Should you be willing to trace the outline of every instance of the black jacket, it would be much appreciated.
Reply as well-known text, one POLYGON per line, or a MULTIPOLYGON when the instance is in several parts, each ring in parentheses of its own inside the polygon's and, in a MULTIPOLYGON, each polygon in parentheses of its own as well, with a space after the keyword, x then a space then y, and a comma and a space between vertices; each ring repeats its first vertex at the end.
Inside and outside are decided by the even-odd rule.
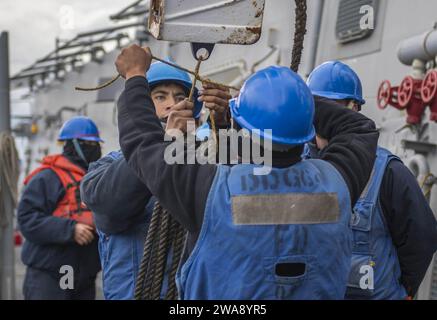
POLYGON ((429 265, 437 248, 437 223, 432 211, 427 202, 418 184, 416 179, 410 171, 402 162, 396 161, 391 161, 387 167, 382 182, 379 197, 385 219, 398 255, 402 273, 400 279, 411 297, 415 295, 425 275, 429 265))
POLYGON ((93 279, 100 270, 100 264, 97 246, 97 234, 92 244, 82 247, 74 242, 74 227, 76 222, 72 220, 56 217, 52 215, 56 208, 58 203, 65 195, 65 191, 60 180, 54 171, 47 169, 42 171, 32 178, 24 189, 17 210, 19 228, 26 240, 22 249, 22 260, 25 265, 35 268, 59 274, 60 266, 69 265, 73 267, 75 274, 75 279, 93 279))

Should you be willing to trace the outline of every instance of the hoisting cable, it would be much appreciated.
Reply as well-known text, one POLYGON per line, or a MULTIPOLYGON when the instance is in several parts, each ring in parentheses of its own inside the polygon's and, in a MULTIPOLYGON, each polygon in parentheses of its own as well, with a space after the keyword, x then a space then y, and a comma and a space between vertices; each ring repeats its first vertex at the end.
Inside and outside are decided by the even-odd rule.
MULTIPOLYGON (((201 76, 197 73, 196 72, 180 66, 171 62, 162 59, 154 56, 152 54, 152 59, 156 60, 173 67, 186 72, 194 76, 196 81, 197 80, 203 82, 209 83, 214 85, 223 86, 237 91, 241 90, 239 88, 219 83, 208 79, 201 76)), ((98 86, 92 87, 78 87, 80 86, 75 87, 75 90, 80 91, 95 91, 103 89, 111 85, 118 80, 121 76, 122 75, 116 75, 110 80, 109 81, 98 86)))
POLYGON ((294 42, 292 52, 292 58, 290 67, 293 71, 297 73, 298 71, 301 60, 305 35, 307 31, 306 29, 307 17, 307 5, 306 0, 295 0, 296 5, 295 14, 295 25, 294 42))

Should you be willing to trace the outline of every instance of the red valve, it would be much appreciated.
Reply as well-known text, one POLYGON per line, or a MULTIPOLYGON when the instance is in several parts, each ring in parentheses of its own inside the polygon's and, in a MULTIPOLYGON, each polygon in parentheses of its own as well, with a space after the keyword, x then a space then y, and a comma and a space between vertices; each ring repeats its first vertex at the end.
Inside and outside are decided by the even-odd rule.
POLYGON ((390 82, 387 79, 380 84, 378 91, 377 102, 377 104, 380 109, 384 109, 389 105, 390 105, 398 109, 402 109, 399 105, 397 97, 398 91, 398 87, 392 87, 390 82))
POLYGON ((421 97, 425 104, 430 105, 431 112, 430 117, 431 121, 437 122, 437 101, 436 97, 437 97, 437 70, 430 70, 427 74, 423 82, 421 90, 421 97))
POLYGON ((413 79, 411 76, 408 76, 403 79, 398 89, 398 95, 399 105, 404 108, 406 107, 412 102, 413 98, 418 98, 418 94, 420 95, 422 81, 413 79))
POLYGON ((426 105, 423 101, 421 94, 422 84, 422 80, 415 79, 410 76, 408 76, 403 79, 398 89, 398 96, 399 106, 402 108, 407 108, 407 124, 420 124, 426 105))
POLYGON ((427 104, 431 102, 435 97, 437 90, 437 71, 435 70, 430 70, 432 71, 428 72, 423 81, 421 91, 421 96, 423 101, 427 104))

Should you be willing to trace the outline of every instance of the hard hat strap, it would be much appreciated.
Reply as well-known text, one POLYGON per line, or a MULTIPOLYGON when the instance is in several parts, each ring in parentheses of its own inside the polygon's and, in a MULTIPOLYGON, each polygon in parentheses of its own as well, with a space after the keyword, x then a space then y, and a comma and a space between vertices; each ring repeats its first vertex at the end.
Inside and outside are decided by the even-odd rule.
POLYGON ((75 150, 81 159, 87 164, 88 164, 88 161, 85 156, 83 152, 77 139, 74 139, 72 140, 75 150))

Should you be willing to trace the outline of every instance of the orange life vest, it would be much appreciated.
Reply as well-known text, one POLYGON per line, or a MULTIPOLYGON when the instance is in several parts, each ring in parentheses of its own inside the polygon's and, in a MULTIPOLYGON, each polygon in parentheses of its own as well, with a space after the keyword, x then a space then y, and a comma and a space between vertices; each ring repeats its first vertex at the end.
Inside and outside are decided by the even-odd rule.
POLYGON ((92 213, 80 199, 80 182, 86 173, 83 169, 69 161, 64 155, 52 155, 44 158, 40 167, 35 170, 25 179, 24 184, 27 185, 28 183, 35 175, 44 170, 49 169, 53 170, 57 175, 61 182, 66 192, 64 197, 58 202, 57 207, 53 213, 53 216, 70 219, 95 227, 93 219, 92 213))

